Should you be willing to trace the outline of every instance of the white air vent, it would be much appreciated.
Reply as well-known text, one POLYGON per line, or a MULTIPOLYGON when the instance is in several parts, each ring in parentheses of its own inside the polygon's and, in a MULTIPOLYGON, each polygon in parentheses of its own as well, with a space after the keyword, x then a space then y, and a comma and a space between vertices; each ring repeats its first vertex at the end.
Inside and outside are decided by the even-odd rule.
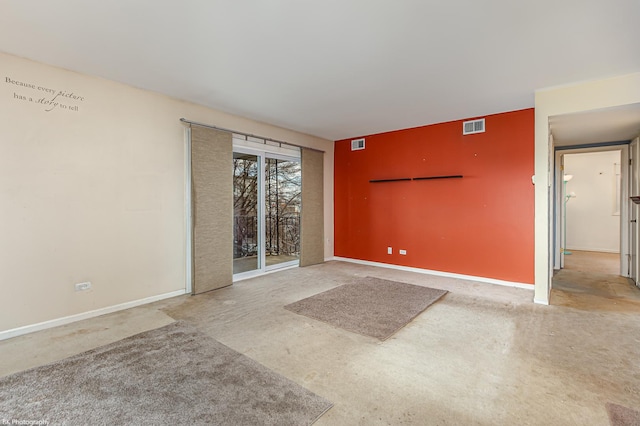
POLYGON ((466 135, 485 132, 485 119, 477 119, 479 120, 467 121, 463 123, 463 135, 466 135))
POLYGON ((357 150, 361 150, 365 149, 365 139, 363 138, 359 139, 356 139, 351 141, 351 149, 352 151, 357 150))

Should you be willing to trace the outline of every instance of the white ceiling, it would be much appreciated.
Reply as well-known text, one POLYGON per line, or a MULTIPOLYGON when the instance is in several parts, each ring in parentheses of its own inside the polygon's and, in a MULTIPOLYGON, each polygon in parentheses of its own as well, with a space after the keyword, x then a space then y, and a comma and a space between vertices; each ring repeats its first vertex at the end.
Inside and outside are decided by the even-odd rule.
POLYGON ((311 0, 119 0, 97 1, 75 0, 0 0, 0 50, 65 68, 130 84, 268 123, 335 140, 403 128, 532 107, 536 89, 640 71, 640 0, 481 0, 311 0))

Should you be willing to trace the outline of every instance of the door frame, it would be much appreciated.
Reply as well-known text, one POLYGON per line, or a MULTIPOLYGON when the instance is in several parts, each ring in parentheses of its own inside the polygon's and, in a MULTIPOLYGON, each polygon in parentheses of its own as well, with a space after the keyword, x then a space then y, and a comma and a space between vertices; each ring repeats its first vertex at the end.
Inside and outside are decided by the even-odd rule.
POLYGON ((191 127, 187 127, 185 130, 185 204, 185 221, 184 225, 185 229, 185 255, 186 259, 185 266, 185 294, 191 294, 193 290, 193 217, 192 194, 192 160, 191 137, 191 127))
POLYGON ((630 243, 629 202, 629 182, 630 177, 629 162, 629 142, 622 142, 618 144, 596 144, 588 146, 565 146, 555 147, 553 186, 553 261, 553 269, 558 270, 564 268, 564 255, 561 251, 562 239, 564 232, 563 216, 565 207, 563 178, 564 174, 563 163, 564 155, 597 152, 620 151, 621 171, 620 241, 620 276, 629 277, 630 271, 629 263, 630 243))
POLYGON ((244 147, 237 147, 234 143, 233 150, 233 154, 238 153, 251 155, 255 155, 257 159, 257 172, 258 178, 257 187, 258 191, 257 210, 258 255, 258 268, 249 271, 233 274, 233 282, 234 282, 260 275, 264 269, 264 244, 262 236, 264 232, 264 191, 259 189, 264 185, 264 161, 263 163, 264 154, 259 151, 244 147))
MULTIPOLYGON (((629 232, 629 278, 631 278, 636 286, 640 287, 639 275, 640 265, 639 253, 640 251, 640 236, 638 233, 638 226, 637 222, 631 223, 632 220, 638 220, 639 212, 640 207, 628 198, 628 207, 626 210, 628 214, 629 232)), ((629 149, 630 161, 628 161, 629 175, 627 180, 629 189, 629 196, 636 195, 640 195, 631 193, 635 188, 636 192, 640 187, 640 137, 636 137, 629 143, 629 149)))

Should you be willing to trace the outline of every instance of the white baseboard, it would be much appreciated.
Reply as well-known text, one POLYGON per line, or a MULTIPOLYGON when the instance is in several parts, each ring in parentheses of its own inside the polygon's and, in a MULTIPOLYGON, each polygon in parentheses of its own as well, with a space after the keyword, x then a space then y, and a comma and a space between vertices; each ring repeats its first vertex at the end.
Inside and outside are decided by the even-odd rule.
POLYGON ((550 304, 548 300, 542 300, 534 298, 534 303, 537 304, 546 305, 548 306, 550 304))
POLYGON ((185 289, 146 298, 124 303, 103 308, 69 316, 34 324, 7 330, 0 332, 0 341, 26 334, 87 319, 114 312, 146 304, 161 300, 186 294, 185 289))
POLYGON ((483 277, 474 276, 426 269, 389 264, 382 263, 335 256, 329 260, 341 261, 385 268, 418 273, 437 276, 467 280, 499 285, 526 289, 530 290, 534 290, 534 285, 525 283, 514 282, 483 277))

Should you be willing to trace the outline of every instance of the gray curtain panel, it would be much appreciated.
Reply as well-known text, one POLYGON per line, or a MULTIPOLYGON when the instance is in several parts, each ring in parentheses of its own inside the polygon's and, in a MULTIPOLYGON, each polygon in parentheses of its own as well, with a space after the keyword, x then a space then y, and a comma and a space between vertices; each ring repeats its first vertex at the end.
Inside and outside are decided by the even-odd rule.
POLYGON ((233 280, 233 182, 232 175, 233 153, 232 137, 230 133, 204 127, 194 126, 191 130, 192 205, 193 225, 192 251, 193 269, 192 293, 196 294, 231 285, 233 280))
POLYGON ((319 151, 303 148, 301 152, 302 170, 302 204, 301 227, 301 245, 300 266, 307 266, 324 262, 324 219, 323 211, 324 207, 323 196, 323 159, 324 153, 319 151))

